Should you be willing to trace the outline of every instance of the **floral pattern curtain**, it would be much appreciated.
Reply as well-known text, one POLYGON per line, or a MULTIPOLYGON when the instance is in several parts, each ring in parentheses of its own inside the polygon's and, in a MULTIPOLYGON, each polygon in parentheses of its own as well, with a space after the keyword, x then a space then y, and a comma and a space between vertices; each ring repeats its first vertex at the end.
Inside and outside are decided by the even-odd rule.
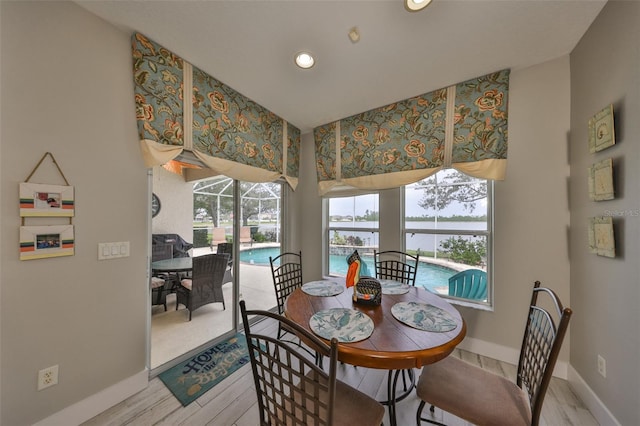
POLYGON ((136 32, 132 38, 136 109, 141 149, 147 167, 164 164, 175 158, 184 150, 190 151, 212 171, 185 170, 187 175, 195 177, 217 174, 222 174, 236 179, 255 182, 274 181, 283 176, 295 190, 298 178, 300 131, 276 115, 140 34, 136 32), (191 102, 184 102, 184 86, 191 87, 191 102))
POLYGON ((320 195, 340 189, 356 188, 364 190, 373 190, 397 187, 420 180, 446 167, 452 167, 475 177, 500 180, 505 177, 507 152, 507 105, 509 70, 504 70, 349 117, 314 129, 317 171, 320 195))

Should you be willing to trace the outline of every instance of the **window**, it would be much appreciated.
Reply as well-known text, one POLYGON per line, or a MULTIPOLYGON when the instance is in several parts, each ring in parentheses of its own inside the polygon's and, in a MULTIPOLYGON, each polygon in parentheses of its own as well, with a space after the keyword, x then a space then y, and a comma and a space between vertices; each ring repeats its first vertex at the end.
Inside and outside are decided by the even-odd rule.
POLYGON ((420 252, 420 261, 415 284, 444 296, 477 304, 486 305, 490 304, 491 291, 489 285, 490 281, 492 220, 491 212, 493 183, 483 179, 473 178, 451 169, 439 172, 419 182, 405 186, 405 197, 404 222, 406 251, 411 253, 420 252), (464 274, 475 284, 471 287, 458 285, 464 274))
POLYGON ((361 274, 375 276, 375 271, 373 257, 373 250, 379 246, 379 198, 377 193, 358 196, 328 199, 328 218, 327 235, 328 259, 326 272, 330 275, 339 276, 346 276, 347 266, 346 257, 357 250, 367 268, 361 274))

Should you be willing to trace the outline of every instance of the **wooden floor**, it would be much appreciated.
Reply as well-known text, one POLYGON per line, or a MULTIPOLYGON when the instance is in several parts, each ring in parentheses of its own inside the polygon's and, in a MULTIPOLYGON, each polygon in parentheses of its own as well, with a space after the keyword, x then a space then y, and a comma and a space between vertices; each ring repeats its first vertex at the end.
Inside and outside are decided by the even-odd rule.
MULTIPOLYGON (((255 426, 259 423, 255 390, 250 366, 246 365, 192 403, 184 408, 181 404, 157 377, 151 380, 148 387, 142 391, 83 424, 84 426, 103 425, 166 425, 255 426)), ((547 393, 542 414, 541 425, 554 426, 568 425, 585 426, 598 425, 597 421, 585 407, 566 381, 554 378, 547 393)), ((345 364, 339 366, 338 377, 339 379, 380 400, 386 399, 386 371, 355 367, 345 364)), ((516 366, 457 349, 453 355, 514 380, 516 366)), ((416 425, 415 418, 419 400, 413 393, 397 405, 397 424, 401 426, 416 425)), ((470 424, 436 408, 434 419, 452 426, 466 426, 470 424)), ((277 330, 273 322, 264 321, 255 326, 267 330, 275 335, 277 330)), ((383 424, 389 425, 387 415, 383 424)), ((422 416, 429 416, 427 408, 422 416)))

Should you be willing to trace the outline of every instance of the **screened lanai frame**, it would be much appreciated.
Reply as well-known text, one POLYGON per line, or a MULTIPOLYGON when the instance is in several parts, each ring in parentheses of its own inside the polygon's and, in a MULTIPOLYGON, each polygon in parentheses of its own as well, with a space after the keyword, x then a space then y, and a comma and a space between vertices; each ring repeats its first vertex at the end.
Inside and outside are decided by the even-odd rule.
MULTIPOLYGON (((263 203, 271 200, 275 200, 275 212, 273 215, 276 221, 275 228, 275 242, 281 242, 281 196, 274 191, 277 185, 282 193, 282 182, 277 181, 275 182, 240 182, 240 216, 243 223, 248 226, 248 219, 253 216, 247 216, 247 223, 244 223, 243 208, 243 200, 256 200, 258 203, 257 226, 260 227, 263 220, 263 203), (259 187, 263 191, 256 191, 259 187), (266 193, 266 197, 262 196, 266 193)), ((234 199, 233 186, 234 179, 223 175, 195 182, 193 186, 193 193, 203 195, 212 196, 216 196, 216 206, 215 219, 211 216, 215 226, 219 226, 220 219, 225 212, 221 210, 221 199, 224 198, 234 199)), ((233 214, 233 208, 228 211, 233 214)))

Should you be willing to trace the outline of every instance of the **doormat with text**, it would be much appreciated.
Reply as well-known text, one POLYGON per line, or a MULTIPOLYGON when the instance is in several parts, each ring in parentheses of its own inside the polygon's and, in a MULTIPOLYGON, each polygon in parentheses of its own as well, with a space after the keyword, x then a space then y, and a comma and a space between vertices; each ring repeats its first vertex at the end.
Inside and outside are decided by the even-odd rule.
POLYGON ((160 374, 160 378, 182 404, 184 406, 188 405, 241 367, 250 363, 250 358, 248 353, 246 339, 243 334, 237 334, 231 338, 218 344, 160 374))

